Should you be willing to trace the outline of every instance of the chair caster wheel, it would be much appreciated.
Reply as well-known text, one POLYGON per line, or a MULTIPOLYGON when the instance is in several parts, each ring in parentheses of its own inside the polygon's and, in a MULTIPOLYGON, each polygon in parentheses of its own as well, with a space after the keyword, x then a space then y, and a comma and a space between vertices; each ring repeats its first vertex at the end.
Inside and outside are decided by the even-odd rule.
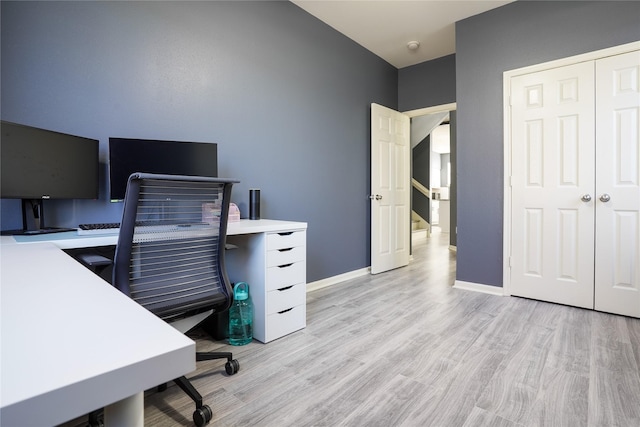
POLYGON ((210 422, 212 418, 212 412, 211 408, 207 405, 203 405, 202 407, 195 410, 193 414, 193 420, 196 426, 200 427, 204 426, 210 422))
POLYGON ((89 415, 88 420, 87 427, 104 427, 104 413, 103 409, 99 409, 99 410, 92 411, 89 415))
POLYGON ((225 369, 227 374, 229 375, 233 375, 239 371, 240 367, 238 360, 234 359, 230 361, 228 361, 225 365, 225 369))

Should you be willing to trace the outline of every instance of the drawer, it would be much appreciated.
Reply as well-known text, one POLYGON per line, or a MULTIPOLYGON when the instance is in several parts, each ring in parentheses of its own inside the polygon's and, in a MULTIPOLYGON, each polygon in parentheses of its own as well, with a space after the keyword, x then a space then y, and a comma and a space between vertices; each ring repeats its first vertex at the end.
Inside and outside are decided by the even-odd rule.
POLYGON ((286 249, 275 250, 271 250, 267 251, 267 267, 280 266, 300 261, 306 261, 306 246, 299 246, 286 249))
POLYGON ((267 315, 283 311, 298 305, 306 304, 306 284, 302 283, 299 284, 267 292, 267 309, 266 311, 267 315))
POLYGON ((278 249, 290 248, 300 246, 306 246, 306 231, 302 230, 300 231, 296 231, 277 233, 273 233, 267 234, 267 251, 278 249))
POLYGON ((267 315, 265 341, 266 342, 276 339, 300 329, 304 328, 306 325, 306 305, 303 304, 292 308, 288 311, 267 315))
POLYGON ((306 283, 306 262, 302 261, 294 263, 271 267, 267 268, 267 274, 265 283, 267 291, 273 290, 285 287, 302 283, 306 283))

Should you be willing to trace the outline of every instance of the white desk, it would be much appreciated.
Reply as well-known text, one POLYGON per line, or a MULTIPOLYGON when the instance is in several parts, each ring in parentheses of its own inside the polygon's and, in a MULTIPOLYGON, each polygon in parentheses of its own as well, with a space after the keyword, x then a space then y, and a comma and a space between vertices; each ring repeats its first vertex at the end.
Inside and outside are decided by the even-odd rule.
MULTIPOLYGON (((186 374, 195 370, 195 345, 192 341, 115 289, 64 253, 61 249, 116 245, 117 235, 84 237, 71 232, 15 239, 7 235, 0 238, 0 300, 1 342, 0 420, 3 426, 49 426, 61 423, 107 405, 106 416, 116 419, 132 406, 140 425, 143 414, 142 391, 186 374)), ((306 223, 265 220, 244 220, 228 225, 228 235, 238 235, 285 231, 293 227, 306 229, 306 223)))
MULTIPOLYGON (((0 246, 1 372, 0 418, 3 426, 51 426, 128 398, 134 405, 134 411, 142 415, 141 392, 195 370, 195 343, 140 306, 82 266, 50 242, 25 245, 8 243, 4 237, 0 246)), ((119 407, 127 407, 126 401, 120 403, 119 407)))

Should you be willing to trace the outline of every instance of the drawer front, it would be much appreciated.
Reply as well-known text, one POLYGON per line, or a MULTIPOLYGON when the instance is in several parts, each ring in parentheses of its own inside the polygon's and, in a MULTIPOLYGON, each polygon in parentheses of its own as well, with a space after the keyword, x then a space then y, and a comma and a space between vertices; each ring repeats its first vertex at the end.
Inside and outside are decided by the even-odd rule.
POLYGON ((306 305, 303 304, 295 307, 285 312, 267 315, 265 342, 271 341, 303 328, 306 326, 306 305))
POLYGON ((302 230, 301 231, 297 231, 278 233, 273 233, 267 234, 267 250, 272 250, 296 247, 299 246, 306 246, 306 231, 302 230))
POLYGON ((267 274, 265 283, 267 291, 278 289, 285 287, 302 283, 306 283, 306 262, 301 261, 290 264, 286 264, 283 266, 268 267, 267 274))
POLYGON ((267 294, 267 315, 277 313, 299 305, 306 304, 306 284, 302 283, 297 285, 270 291, 267 294))
POLYGON ((286 249, 278 250, 271 250, 267 251, 267 267, 280 266, 292 263, 299 261, 306 261, 306 248, 307 247, 303 246, 286 249))

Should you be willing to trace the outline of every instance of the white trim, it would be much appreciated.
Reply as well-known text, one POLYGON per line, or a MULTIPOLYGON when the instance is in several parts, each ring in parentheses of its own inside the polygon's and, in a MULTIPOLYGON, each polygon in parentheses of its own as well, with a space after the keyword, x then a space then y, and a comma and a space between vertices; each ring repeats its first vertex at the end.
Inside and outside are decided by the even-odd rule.
POLYGON ((449 245, 449 250, 455 252, 457 252, 457 246, 453 245, 449 245))
POLYGON ((453 103, 445 104, 413 110, 402 112, 406 115, 410 117, 410 118, 429 114, 442 112, 447 111, 452 111, 457 110, 457 103, 453 103))
POLYGON ((503 72, 503 120, 504 164, 503 227, 503 295, 510 295, 511 282, 510 278, 511 232, 511 152, 511 133, 510 82, 513 77, 579 63, 621 54, 633 51, 640 50, 640 40, 626 44, 565 58, 503 72))
POLYGON ((316 281, 315 282, 307 283, 307 292, 311 292, 320 289, 338 284, 347 280, 353 279, 370 274, 370 267, 366 267, 361 269, 348 272, 338 275, 316 281))
POLYGON ((504 77, 512 78, 518 76, 546 70, 575 64, 582 62, 590 61, 634 51, 640 49, 640 40, 626 44, 612 47, 573 56, 550 61, 503 72, 504 77))
POLYGON ((488 285, 464 281, 456 280, 454 284, 453 288, 471 291, 500 296, 505 296, 504 289, 501 287, 488 285))
POLYGON ((511 237, 511 177, 512 173, 511 168, 511 108, 510 101, 511 97, 510 88, 511 77, 510 72, 505 72, 503 76, 503 154, 503 159, 504 163, 503 168, 503 204, 504 202, 503 211, 503 290, 506 295, 510 295, 510 271, 511 237))

